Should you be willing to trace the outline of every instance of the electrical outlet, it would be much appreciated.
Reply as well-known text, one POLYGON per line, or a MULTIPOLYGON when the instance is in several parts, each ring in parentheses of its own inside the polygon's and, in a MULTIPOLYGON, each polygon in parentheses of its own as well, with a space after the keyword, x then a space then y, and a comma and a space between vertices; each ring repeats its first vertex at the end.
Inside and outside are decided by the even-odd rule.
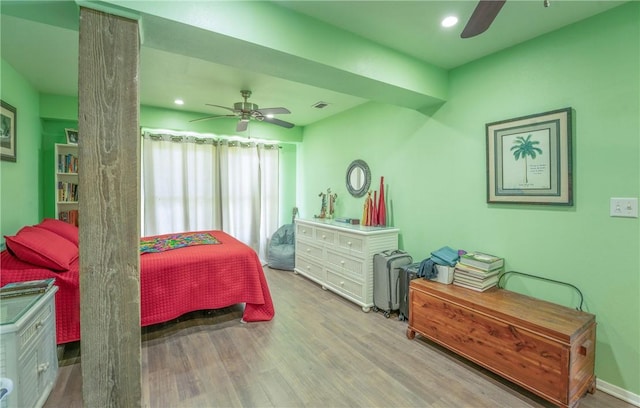
POLYGON ((610 198, 610 216, 615 217, 621 217, 638 218, 638 198, 610 198))

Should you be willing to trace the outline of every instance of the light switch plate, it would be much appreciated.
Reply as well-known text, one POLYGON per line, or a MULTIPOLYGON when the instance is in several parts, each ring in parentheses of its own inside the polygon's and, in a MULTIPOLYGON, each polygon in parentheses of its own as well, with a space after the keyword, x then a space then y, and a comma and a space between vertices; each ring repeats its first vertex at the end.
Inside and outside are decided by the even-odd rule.
POLYGON ((610 198, 610 216, 615 217, 621 217, 638 218, 638 198, 610 198))

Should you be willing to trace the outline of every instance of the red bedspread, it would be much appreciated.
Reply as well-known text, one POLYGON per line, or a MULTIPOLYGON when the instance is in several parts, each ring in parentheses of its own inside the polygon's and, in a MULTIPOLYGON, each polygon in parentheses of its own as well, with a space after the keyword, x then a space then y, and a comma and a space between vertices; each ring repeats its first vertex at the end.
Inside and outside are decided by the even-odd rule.
MULTIPOLYGON (((272 320, 274 309, 270 293, 261 263, 254 250, 222 231, 208 231, 222 244, 193 246, 157 253, 142 254, 140 262, 141 300, 141 325, 146 326, 171 320, 191 311, 221 308, 245 302, 243 320, 248 322, 272 320)), ((78 261, 74 261, 69 271, 58 273, 20 261, 5 250, 0 255, 0 284, 53 277, 59 290, 56 294, 56 316, 57 344, 80 340, 80 309, 78 261)))

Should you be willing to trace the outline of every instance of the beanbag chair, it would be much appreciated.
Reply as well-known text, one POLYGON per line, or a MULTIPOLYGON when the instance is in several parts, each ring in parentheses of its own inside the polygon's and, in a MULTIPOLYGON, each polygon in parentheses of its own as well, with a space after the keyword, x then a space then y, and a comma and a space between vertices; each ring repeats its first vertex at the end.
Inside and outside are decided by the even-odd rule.
POLYGON ((295 239, 294 224, 286 224, 279 228, 273 235, 269 244, 267 255, 267 263, 270 268, 293 271, 295 263, 295 239))

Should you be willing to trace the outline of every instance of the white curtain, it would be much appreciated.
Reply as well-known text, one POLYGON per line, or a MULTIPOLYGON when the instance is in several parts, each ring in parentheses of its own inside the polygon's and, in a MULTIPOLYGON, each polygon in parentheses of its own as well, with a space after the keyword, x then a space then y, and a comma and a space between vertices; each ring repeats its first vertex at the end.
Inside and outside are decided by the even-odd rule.
POLYGON ((177 232, 220 229, 252 247, 262 259, 266 259, 266 249, 269 237, 274 233, 278 226, 279 202, 279 148, 273 145, 235 141, 217 138, 200 138, 188 135, 164 134, 145 132, 143 142, 143 190, 144 236, 177 232))

